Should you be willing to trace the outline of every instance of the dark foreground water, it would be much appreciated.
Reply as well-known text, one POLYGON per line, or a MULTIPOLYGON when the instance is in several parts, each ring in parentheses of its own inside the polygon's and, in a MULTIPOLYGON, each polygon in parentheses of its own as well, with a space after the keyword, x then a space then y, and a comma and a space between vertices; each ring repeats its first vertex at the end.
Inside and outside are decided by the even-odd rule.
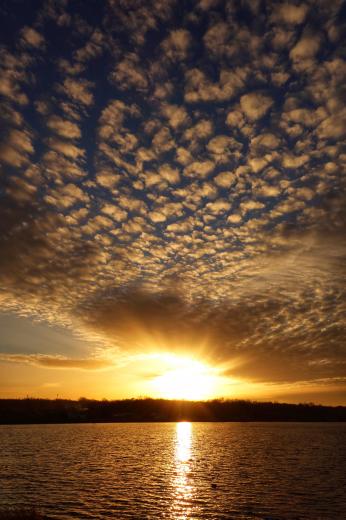
POLYGON ((126 424, 31 425, 15 426, 0 426, 0 507, 35 504, 50 517, 60 519, 101 519, 105 518, 162 519, 337 519, 346 519, 346 424, 296 423, 131 423, 126 424))

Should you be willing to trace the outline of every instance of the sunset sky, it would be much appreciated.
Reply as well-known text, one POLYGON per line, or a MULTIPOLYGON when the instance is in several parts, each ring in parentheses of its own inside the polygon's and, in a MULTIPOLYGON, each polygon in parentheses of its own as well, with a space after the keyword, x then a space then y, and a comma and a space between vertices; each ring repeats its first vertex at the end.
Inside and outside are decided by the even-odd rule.
POLYGON ((3 0, 0 4, 1 27, 0 72, 0 397, 69 397, 113 398, 147 396, 194 398, 227 397, 346 404, 346 208, 345 204, 346 124, 346 8, 343 1, 179 0, 3 0))

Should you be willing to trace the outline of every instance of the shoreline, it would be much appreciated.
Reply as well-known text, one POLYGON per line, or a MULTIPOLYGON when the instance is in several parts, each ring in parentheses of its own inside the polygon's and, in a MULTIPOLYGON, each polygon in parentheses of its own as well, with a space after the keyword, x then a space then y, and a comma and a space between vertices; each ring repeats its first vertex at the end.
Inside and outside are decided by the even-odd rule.
POLYGON ((28 399, 0 399, 0 425, 51 424, 85 424, 120 423, 173 423, 182 421, 197 422, 254 422, 258 423, 279 422, 289 423, 346 422, 346 406, 326 406, 309 403, 291 404, 287 403, 261 402, 242 400, 228 400, 216 399, 208 401, 192 401, 153 399, 149 398, 137 399, 127 399, 110 401, 104 400, 100 401, 83 398, 75 400, 58 399, 54 400, 26 398, 28 399))

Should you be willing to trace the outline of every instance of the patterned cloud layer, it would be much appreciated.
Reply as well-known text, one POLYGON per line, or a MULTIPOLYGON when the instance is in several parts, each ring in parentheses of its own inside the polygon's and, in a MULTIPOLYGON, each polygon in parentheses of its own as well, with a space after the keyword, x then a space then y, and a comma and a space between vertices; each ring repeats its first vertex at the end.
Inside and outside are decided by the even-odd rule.
MULTIPOLYGON (((310 381, 342 382, 345 375, 345 203, 346 69, 345 50, 346 12, 340 0, 299 2, 206 0, 183 2, 168 0, 110 0, 103 2, 46 1, 30 3, 18 17, 16 1, 4 2, 0 10, 7 24, 0 52, 1 142, 0 268, 2 309, 64 325, 98 340, 101 352, 136 353, 155 349, 202 352, 216 362, 243 358, 237 375, 267 381, 310 381)), ((35 358, 41 366, 53 362, 42 352, 35 358)), ((85 367, 100 366, 85 359, 85 367)))

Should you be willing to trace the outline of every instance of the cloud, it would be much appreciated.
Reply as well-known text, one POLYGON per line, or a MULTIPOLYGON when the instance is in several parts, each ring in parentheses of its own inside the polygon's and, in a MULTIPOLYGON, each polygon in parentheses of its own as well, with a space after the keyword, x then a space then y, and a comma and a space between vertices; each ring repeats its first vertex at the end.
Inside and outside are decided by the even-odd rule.
POLYGON ((243 115, 240 111, 236 110, 237 111, 232 111, 227 114, 226 122, 229 126, 238 127, 242 127, 244 124, 244 120, 243 115))
MULTIPOLYGON (((110 336, 116 337, 121 344, 135 351, 148 352, 158 347, 178 353, 186 351, 188 344, 190 352, 220 360, 236 358, 241 352, 244 360, 241 368, 233 370, 233 375, 248 376, 251 372, 258 380, 293 381, 313 373, 315 378, 324 372, 321 365, 311 372, 311 367, 302 362, 298 344, 307 340, 314 327, 313 323, 326 309, 326 302, 319 301, 317 308, 303 287, 299 294, 299 299, 291 301, 291 305, 300 307, 305 300, 303 314, 292 322, 292 314, 287 312, 286 301, 277 291, 276 297, 271 289, 273 299, 265 300, 255 298, 256 304, 252 302, 254 292, 250 293, 238 303, 226 299, 214 305, 207 301, 200 300, 192 305, 180 296, 171 292, 161 292, 154 294, 139 292, 131 292, 127 294, 108 293, 93 303, 89 313, 84 313, 84 318, 88 325, 110 336), (290 336, 285 335, 280 341, 276 335, 286 327, 290 331, 290 336), (274 346, 274 342, 277 348, 272 352, 270 345, 274 346), (279 368, 287 363, 286 369, 279 368)), ((315 339, 316 348, 320 356, 327 352, 324 345, 327 338, 336 337, 340 334, 333 327, 328 331, 323 332, 321 340, 315 339)), ((269 277, 275 273, 275 258, 269 259, 271 267, 267 271, 260 268, 257 272, 259 282, 269 283, 269 277)), ((316 352, 307 350, 304 355, 311 361, 315 358, 316 352)), ((293 257, 284 269, 289 273, 291 268, 295 269, 293 257)), ((340 354, 333 355, 332 362, 334 373, 340 354)), ((301 257, 295 255, 295 260, 302 268, 301 257)), ((256 296, 264 293, 258 284, 256 296)), ((251 283, 249 290, 253 291, 256 286, 251 283)))
MULTIPOLYGON (((344 354, 345 311, 344 268, 345 193, 344 162, 346 64, 339 50, 343 26, 337 4, 320 3, 272 2, 261 12, 259 2, 226 3, 212 0, 180 5, 178 17, 174 1, 110 0, 99 7, 98 16, 91 20, 83 3, 78 6, 79 17, 53 2, 44 2, 37 24, 25 19, 17 32, 0 47, 1 145, 0 264, 2 309, 65 326, 96 340, 95 359, 103 360, 105 351, 137 353, 156 349, 208 354, 211 363, 243 359, 237 373, 250 379, 302 381, 339 373, 344 354), (52 23, 58 38, 69 36, 62 47, 53 46, 52 23)), ((47 352, 30 361, 43 364, 47 352)), ((68 365, 69 357, 49 361, 68 365)), ((80 355, 79 361, 87 363, 90 355, 80 355)))
POLYGON ((242 145, 237 141, 233 138, 225 135, 217 135, 210 140, 207 145, 207 150, 220 162, 227 162, 230 157, 232 152, 236 152, 242 149, 242 145))
POLYGON ((315 57, 320 47, 321 41, 321 37, 317 34, 309 34, 307 31, 301 38, 294 47, 290 50, 290 58, 294 61, 298 61, 315 57))
POLYGON ((75 59, 81 62, 85 62, 90 60, 102 54, 103 48, 104 37, 102 33, 98 28, 92 34, 90 40, 82 47, 75 52, 75 59))
POLYGON ((240 207, 243 213, 247 213, 247 212, 255 210, 259 210, 265 207, 263 203, 258 201, 252 200, 248 200, 241 203, 240 207))
POLYGON ((198 4, 198 6, 201 10, 205 10, 206 11, 212 8, 217 6, 220 2, 220 0, 200 0, 198 4))
POLYGON ((22 40, 25 45, 31 46, 37 48, 42 47, 44 44, 45 40, 43 36, 38 32, 34 29, 30 27, 24 27, 22 30, 22 40))
POLYGON ((48 203, 56 206, 62 208, 67 208, 72 206, 78 203, 84 202, 88 202, 89 198, 87 194, 78 186, 72 183, 69 183, 56 190, 52 190, 46 195, 45 199, 48 203))
POLYGON ((118 222, 125 221, 127 216, 127 212, 119 207, 108 203, 102 206, 102 212, 111 217, 116 221, 118 222))
POLYGON ((112 367, 112 363, 106 360, 90 359, 76 359, 59 356, 51 356, 39 354, 32 354, 28 355, 20 354, 0 354, 0 362, 30 364, 46 368, 57 369, 68 369, 91 370, 95 370, 106 369, 112 367))
POLYGON ((86 174, 79 160, 79 155, 83 155, 77 151, 77 157, 75 161, 74 157, 64 155, 54 150, 50 150, 42 156, 42 166, 48 179, 56 179, 56 182, 64 182, 64 180, 68 180, 75 181, 85 176, 86 174))
POLYGON ((273 100, 268 96, 255 92, 253 93, 243 95, 240 99, 240 105, 242 110, 249 119, 253 121, 257 120, 263 117, 268 111, 273 104, 273 100))
POLYGON ((171 149, 175 147, 175 143, 173 139, 172 135, 168 127, 163 127, 155 134, 152 140, 152 142, 154 149, 156 153, 160 154, 160 152, 163 153, 170 151, 171 149))
POLYGON ((229 171, 225 171, 220 173, 214 178, 214 182, 219 186, 225 188, 229 188, 235 181, 235 176, 233 172, 229 171))
POLYGON ((94 100, 93 95, 90 91, 90 88, 94 85, 90 81, 82 79, 78 79, 66 78, 64 81, 62 86, 59 86, 59 90, 63 92, 72 100, 76 102, 86 106, 91 106, 94 100))
POLYGON ((167 119, 171 127, 175 129, 187 123, 188 121, 188 114, 185 108, 180 106, 164 104, 162 107, 162 113, 167 119))
POLYGON ((204 178, 208 176, 208 174, 212 172, 214 168, 214 164, 211 160, 208 160, 204 161, 195 161, 188 166, 184 169, 184 173, 187 177, 200 178, 204 178))
POLYGON ((278 148, 280 143, 280 142, 279 138, 275 135, 270 133, 263 133, 251 139, 251 147, 257 151, 265 150, 267 149, 274 150, 278 148))
POLYGON ((20 130, 13 127, 9 132, 4 141, 0 146, 0 160, 14 167, 19 167, 29 162, 29 155, 35 151, 32 142, 32 135, 26 130, 20 130))
POLYGON ((242 219, 241 215, 237 214, 232 214, 228 216, 227 221, 233 224, 237 224, 241 222, 242 220, 242 219))
POLYGON ((156 211, 152 211, 149 216, 152 221, 156 223, 162 222, 166 221, 166 217, 163 213, 156 211))
POLYGON ((115 187, 119 182, 120 178, 119 174, 118 174, 111 170, 105 169, 100 169, 96 174, 96 182, 102 187, 111 189, 115 187))
POLYGON ((165 180, 170 184, 175 184, 179 183, 180 179, 180 174, 178 169, 174 168, 173 168, 168 164, 164 164, 159 168, 159 172, 160 178, 161 178, 165 180))
POLYGON ((333 115, 327 118, 319 125, 317 129, 317 133, 320 138, 331 139, 329 138, 338 139, 344 137, 346 133, 346 110, 342 110, 342 112, 338 114, 333 115))
POLYGON ((160 0, 149 0, 144 3, 131 0, 121 3, 114 0, 110 0, 107 4, 109 11, 107 15, 107 21, 112 28, 119 34, 125 34, 135 46, 142 46, 145 42, 148 31, 152 31, 158 28, 158 26, 166 21, 172 16, 175 5, 174 0, 167 0, 165 3, 160 0))
POLYGON ((308 11, 308 7, 306 4, 302 3, 298 5, 294 5, 293 3, 284 2, 276 6, 274 10, 273 19, 276 21, 280 21, 289 24, 295 25, 303 23, 305 19, 306 15, 308 11))
POLYGON ((78 139, 81 135, 81 132, 77 124, 67 120, 58 117, 53 115, 50 118, 47 123, 47 126, 60 136, 64 138, 78 139))
POLYGON ((215 201, 207 204, 207 209, 213 214, 218 214, 223 213, 231 208, 231 203, 224 199, 219 199, 215 201))
POLYGON ((294 168, 298 168, 302 166, 308 162, 309 160, 309 155, 295 156, 291 154, 287 153, 283 155, 282 159, 282 163, 285 168, 293 169, 294 168))
POLYGON ((197 121, 194 125, 186 129, 184 133, 184 139, 187 141, 195 141, 204 140, 212 135, 214 129, 212 121, 204 119, 200 119, 202 120, 197 121))
MULTIPOLYGON (((34 60, 27 53, 19 54, 10 51, 4 46, 0 47, 1 66, 0 89, 0 94, 9 100, 21 106, 27 105, 29 100, 28 95, 23 90, 24 85, 28 82, 29 74, 28 74, 30 65, 34 60)), ((10 107, 6 106, 2 110, 8 111, 10 107)))
POLYGON ((221 54, 224 52, 224 48, 230 36, 230 29, 228 25, 224 22, 218 22, 218 23, 210 27, 205 34, 203 38, 205 44, 208 50, 213 54, 221 54))
POLYGON ((218 82, 211 81, 201 69, 194 68, 187 71, 185 77, 185 101, 189 103, 208 102, 215 101, 222 102, 232 99, 240 90, 244 84, 244 72, 240 69, 236 69, 232 71, 225 69, 221 69, 218 82))
POLYGON ((111 81, 117 84, 118 88, 121 90, 127 90, 133 88, 139 91, 146 91, 149 85, 148 79, 144 69, 141 66, 139 57, 135 53, 131 53, 118 63, 113 71, 110 76, 111 81))
POLYGON ((62 153, 66 157, 70 159, 77 159, 85 155, 85 152, 77 146, 73 144, 69 141, 63 140, 53 137, 48 141, 51 148, 56 151, 62 153))
POLYGON ((169 36, 162 42, 162 48, 165 55, 168 59, 174 62, 179 61, 186 59, 191 42, 191 36, 189 32, 185 29, 178 29, 170 32, 169 36))

